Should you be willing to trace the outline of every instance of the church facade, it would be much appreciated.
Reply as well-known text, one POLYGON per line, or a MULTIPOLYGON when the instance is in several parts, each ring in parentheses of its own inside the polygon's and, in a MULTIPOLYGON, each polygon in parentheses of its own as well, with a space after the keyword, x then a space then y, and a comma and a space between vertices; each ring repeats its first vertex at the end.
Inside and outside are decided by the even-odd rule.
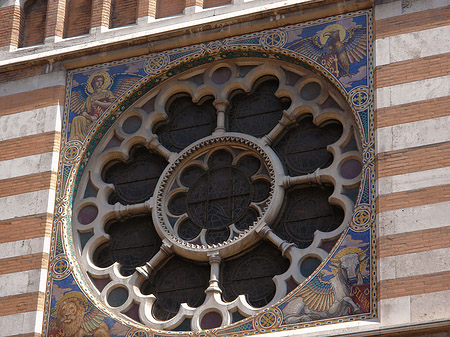
POLYGON ((261 334, 321 336, 382 336, 393 335, 444 336, 450 331, 450 275, 448 165, 449 36, 450 3, 446 0, 315 1, 209 0, 184 1, 128 0, 10 1, 0 4, 0 60, 0 227, 0 323, 2 336, 243 336, 261 334))

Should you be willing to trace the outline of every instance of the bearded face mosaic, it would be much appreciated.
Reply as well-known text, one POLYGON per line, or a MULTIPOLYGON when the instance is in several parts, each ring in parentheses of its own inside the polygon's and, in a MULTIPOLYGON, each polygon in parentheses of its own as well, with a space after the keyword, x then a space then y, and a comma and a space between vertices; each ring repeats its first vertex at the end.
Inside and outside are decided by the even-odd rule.
POLYGON ((211 335, 244 335, 287 330, 377 317, 375 236, 372 30, 370 10, 201 44, 145 56, 71 71, 68 76, 63 131, 44 329, 44 335, 54 336, 71 333, 118 336, 211 335))

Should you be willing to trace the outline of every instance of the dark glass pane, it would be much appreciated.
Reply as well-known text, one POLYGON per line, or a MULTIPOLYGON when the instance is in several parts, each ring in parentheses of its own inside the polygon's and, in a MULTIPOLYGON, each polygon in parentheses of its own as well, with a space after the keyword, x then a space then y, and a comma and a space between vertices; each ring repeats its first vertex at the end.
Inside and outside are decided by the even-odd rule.
POLYGON ((282 211, 282 216, 272 228, 276 234, 285 240, 295 243, 298 248, 306 248, 311 244, 314 238, 314 233, 317 229, 323 232, 328 232, 337 228, 342 222, 344 216, 344 212, 340 207, 329 204, 328 197, 333 193, 333 187, 329 186, 325 187, 310 187, 293 189, 289 190, 285 198, 282 211))
POLYGON ((242 314, 237 311, 232 313, 232 323, 233 323, 237 322, 246 318, 246 317, 242 315, 242 314))
POLYGON ((94 187, 94 186, 92 183, 90 177, 86 186, 85 191, 83 198, 94 197, 96 197, 98 192, 98 189, 94 187))
POLYGON ((94 205, 89 205, 85 206, 79 211, 78 216, 78 220, 80 224, 87 225, 91 223, 91 222, 95 220, 98 214, 98 210, 96 206, 94 205))
POLYGON ((359 183, 358 186, 353 188, 344 188, 343 190, 343 194, 350 198, 355 204, 358 196, 359 190, 359 183))
POLYGON ((289 266, 289 260, 285 259, 277 249, 267 242, 262 242, 255 247, 238 258, 224 261, 221 266, 221 284, 223 298, 227 301, 231 301, 241 294, 246 295, 247 300, 253 307, 263 307, 271 301, 275 293, 276 288, 272 278, 276 275, 284 273, 289 266))
POLYGON ((265 136, 278 122, 282 116, 282 111, 290 105, 290 101, 286 99, 278 99, 274 94, 278 87, 278 80, 274 79, 269 79, 258 85, 250 94, 243 93, 239 93, 232 97, 230 107, 228 113, 228 127, 229 131, 235 131, 251 135, 257 137, 265 136))
POLYGON ((321 262, 321 260, 317 258, 313 257, 306 257, 302 262, 300 267, 300 271, 303 276, 306 277, 310 276, 316 269, 320 264, 321 262))
POLYGON ((321 87, 318 83, 314 82, 310 82, 303 86, 300 92, 300 96, 305 100, 312 100, 318 97, 320 93, 321 89, 321 87))
POLYGON ((188 187, 192 184, 201 176, 204 171, 200 166, 190 166, 183 170, 181 174, 180 180, 182 184, 186 187, 188 187))
POLYGON ((251 176, 255 174, 259 169, 261 164, 258 158, 255 157, 250 155, 247 155, 240 159, 236 165, 236 167, 240 169, 242 171, 246 172, 248 176, 251 176))
POLYGON ((136 132, 140 127, 142 123, 141 119, 137 116, 131 116, 125 120, 122 126, 123 131, 128 134, 132 134, 136 132))
POLYGON ((318 127, 313 124, 311 116, 302 119, 292 128, 286 132, 274 146, 275 149, 283 163, 289 175, 294 176, 313 172, 318 168, 324 168, 328 166, 332 163, 333 157, 331 153, 327 151, 327 145, 334 143, 339 139, 342 133, 342 126, 338 121, 333 121, 322 127, 318 127))
POLYGON ((150 216, 140 216, 126 219, 125 221, 111 223, 106 233, 110 234, 110 240, 106 245, 98 247, 94 254, 94 261, 98 266, 103 267, 110 265, 114 262, 120 263, 120 271, 122 275, 126 276, 130 275, 134 272, 136 267, 144 265, 148 261, 158 252, 161 245, 161 240, 155 230, 150 216))
POLYGON ((220 313, 213 311, 209 311, 211 312, 208 312, 203 316, 201 320, 200 325, 202 329, 211 329, 219 327, 222 323, 222 317, 220 313))
POLYGON ((161 143, 167 148, 172 151, 178 152, 197 140, 212 134, 215 128, 216 115, 216 111, 212 103, 213 99, 208 100, 202 104, 195 104, 189 96, 182 96, 172 100, 172 101, 166 108, 168 116, 168 120, 158 125, 155 131, 158 135, 161 143))
POLYGON ((217 244, 225 241, 228 240, 229 236, 230 236, 230 232, 228 228, 223 228, 225 229, 217 230, 207 230, 206 236, 206 240, 208 244, 212 245, 213 244, 217 244))
POLYGON ((208 161, 208 165, 209 169, 218 168, 228 166, 230 166, 232 162, 233 158, 231 153, 225 150, 216 150, 210 157, 208 161))
POLYGON ((249 208, 243 218, 236 222, 236 224, 235 224, 237 229, 243 231, 247 229, 251 226, 253 225, 253 224, 257 219, 258 215, 257 211, 251 208, 249 208))
POLYGON ((213 72, 212 79, 214 83, 219 85, 224 83, 228 81, 231 77, 232 73, 230 69, 227 67, 221 67, 217 69, 213 72))
POLYGON ((356 177, 360 174, 362 169, 362 165, 360 161, 355 159, 349 159, 342 164, 340 171, 342 177, 348 179, 352 179, 356 177))
POLYGON ((186 193, 178 193, 169 200, 168 207, 170 213, 174 215, 181 215, 185 213, 186 211, 186 193))
POLYGON ((270 193, 270 184, 267 180, 261 179, 256 179, 252 184, 253 190, 253 194, 252 201, 257 202, 261 202, 268 198, 270 193))
POLYGON ((201 228, 199 227, 190 220, 186 218, 180 225, 178 229, 178 233, 181 239, 189 241, 192 240, 197 237, 200 233, 201 232, 201 228))
POLYGON ((251 199, 251 183, 247 176, 241 171, 233 167, 221 167, 206 171, 189 190, 187 200, 187 208, 190 217, 199 227, 216 230, 220 230, 234 222, 244 215, 251 199))
POLYGON ((114 261, 111 255, 111 251, 109 242, 104 244, 103 244, 96 249, 93 256, 93 261, 95 265, 102 268, 106 268, 114 263, 114 261))
POLYGON ((113 307, 118 307, 125 303, 128 298, 128 291, 126 288, 122 287, 117 287, 110 292, 107 299, 109 304, 113 307))
POLYGON ((93 232, 88 232, 84 233, 79 233, 81 247, 83 250, 86 244, 93 235, 93 232))
POLYGON ((105 182, 114 184, 116 190, 110 196, 108 202, 112 204, 119 202, 122 204, 134 204, 146 201, 151 197, 161 174, 167 164, 166 160, 160 156, 150 152, 145 148, 141 146, 136 146, 130 150, 130 159, 126 162, 116 162, 107 166, 103 171, 102 175, 105 182))
POLYGON ((153 307, 153 312, 154 317, 160 320, 167 320, 175 316, 179 309, 181 303, 186 303, 193 307, 197 307, 201 305, 205 298, 205 291, 209 283, 209 265, 203 265, 181 259, 181 258, 174 256, 160 269, 150 275, 150 279, 145 282, 141 288, 142 294, 154 294, 157 299, 153 307))

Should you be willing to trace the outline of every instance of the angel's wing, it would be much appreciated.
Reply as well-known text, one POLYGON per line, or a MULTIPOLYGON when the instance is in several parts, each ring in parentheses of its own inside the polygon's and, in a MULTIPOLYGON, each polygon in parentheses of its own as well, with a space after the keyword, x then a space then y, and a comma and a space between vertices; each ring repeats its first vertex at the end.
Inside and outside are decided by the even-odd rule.
POLYGON ((70 102, 70 111, 76 114, 81 114, 84 109, 85 109, 85 105, 84 105, 86 98, 83 94, 84 88, 83 86, 78 86, 80 87, 73 88, 71 93, 70 102))
POLYGON ((114 94, 116 98, 120 96, 121 94, 127 90, 143 77, 138 75, 121 74, 116 76, 115 76, 113 85, 111 88, 111 90, 114 94))
POLYGON ((323 56, 323 46, 321 44, 317 35, 304 39, 299 40, 287 45, 287 48, 302 54, 316 61, 323 56))
POLYGON ((99 327, 107 316, 95 307, 94 306, 90 306, 90 307, 85 315, 81 324, 81 327, 87 332, 93 331, 99 327))
POLYGON ((303 300, 306 306, 311 310, 322 312, 323 311, 327 311, 333 304, 335 300, 335 292, 334 287, 330 284, 332 283, 322 280, 323 274, 319 273, 316 277, 309 282, 306 286, 301 289, 299 293, 303 300))
POLYGON ((356 26, 347 30, 348 35, 343 42, 350 63, 358 62, 363 59, 366 54, 366 45, 367 41, 366 28, 361 26, 356 26))

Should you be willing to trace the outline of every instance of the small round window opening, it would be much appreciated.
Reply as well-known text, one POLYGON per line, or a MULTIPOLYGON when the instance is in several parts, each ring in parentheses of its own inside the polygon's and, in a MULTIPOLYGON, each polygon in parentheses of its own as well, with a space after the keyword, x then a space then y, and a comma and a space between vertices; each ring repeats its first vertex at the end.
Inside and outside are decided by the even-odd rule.
POLYGON ((281 300, 312 273, 325 259, 349 223, 361 180, 361 152, 351 113, 343 98, 321 78, 305 70, 283 63, 263 64, 246 60, 218 64, 193 70, 156 88, 124 113, 103 139, 88 162, 75 200, 73 230, 79 261, 93 289, 108 309, 123 317, 153 328, 169 330, 202 330, 227 325, 253 315, 281 300))

